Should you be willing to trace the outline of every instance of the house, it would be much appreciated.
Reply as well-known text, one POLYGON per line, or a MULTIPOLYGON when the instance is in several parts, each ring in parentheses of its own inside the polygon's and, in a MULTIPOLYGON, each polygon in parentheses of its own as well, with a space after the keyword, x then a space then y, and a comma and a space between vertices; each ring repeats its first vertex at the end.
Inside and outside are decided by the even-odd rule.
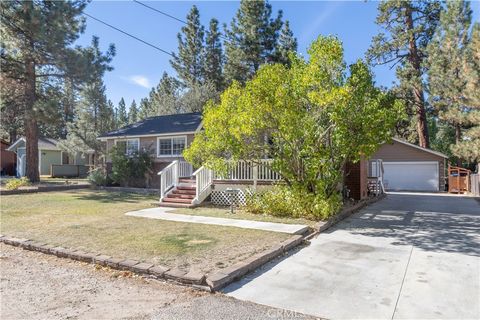
MULTIPOLYGON (((198 168, 194 171, 191 165, 185 161, 182 155, 183 150, 192 143, 195 134, 201 130, 202 122, 200 113, 178 114, 152 117, 116 130, 102 134, 98 139, 105 142, 107 152, 115 146, 123 148, 126 154, 142 151, 150 152, 154 159, 154 174, 150 178, 150 183, 149 187, 160 188, 160 199, 162 205, 177 206, 189 206, 199 204, 209 197, 214 204, 227 205, 231 203, 232 199, 238 202, 244 202, 249 192, 253 189, 258 191, 268 188, 281 179, 279 174, 271 170, 269 163, 272 159, 261 159, 258 164, 251 161, 240 161, 230 168, 225 176, 220 176, 205 167, 198 168), (230 193, 232 189, 236 190, 235 194, 230 193), (156 176, 158 171, 160 177, 156 176)), ((349 169, 350 175, 346 180, 352 188, 352 197, 358 200, 367 196, 367 162, 364 158, 358 165, 352 165, 349 169)), ((107 157, 107 169, 111 168, 111 160, 107 157)))
MULTIPOLYGON (((182 155, 184 149, 192 143, 195 133, 199 131, 201 127, 201 113, 187 113, 183 114, 179 114, 151 117, 119 129, 102 134, 98 139, 106 143, 107 155, 114 145, 124 149, 126 154, 142 151, 149 152, 153 157, 154 161, 154 176, 152 176, 150 187, 158 188, 161 185, 156 173, 162 170, 174 161, 178 160, 185 164, 183 166, 186 171, 182 174, 189 177, 192 172, 191 166, 186 163, 182 155)), ((111 159, 107 157, 107 168, 111 168, 111 159)))
MULTIPOLYGON (((58 141, 51 138, 40 137, 38 140, 39 160, 39 174, 55 177, 56 176, 65 177, 63 176, 73 177, 86 175, 88 171, 88 167, 92 162, 92 155, 88 154, 84 155, 79 153, 74 156, 71 156, 58 147, 58 141)), ((16 175, 19 177, 25 176, 26 172, 26 139, 21 137, 12 144, 7 150, 16 153, 17 166, 16 175)))
MULTIPOLYGON (((372 155, 372 159, 379 159, 383 164, 383 184, 386 190, 390 190, 395 191, 399 190, 418 191, 427 191, 432 192, 445 191, 446 162, 448 157, 442 153, 418 146, 397 138, 393 138, 392 142, 383 144, 376 153, 372 155)), ((375 164, 371 162, 372 167, 368 169, 375 171, 375 164)))
POLYGON ((2 139, 3 140, 0 140, 1 145, 0 154, 0 162, 1 160, 0 173, 2 175, 8 175, 12 176, 15 175, 16 171, 16 156, 14 152, 10 151, 7 150, 10 145, 8 142, 2 139))

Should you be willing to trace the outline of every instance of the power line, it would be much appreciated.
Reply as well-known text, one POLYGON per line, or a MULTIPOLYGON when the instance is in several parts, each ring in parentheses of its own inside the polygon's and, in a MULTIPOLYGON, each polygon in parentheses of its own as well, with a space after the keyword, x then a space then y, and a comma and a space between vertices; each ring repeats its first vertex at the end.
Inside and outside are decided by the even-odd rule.
MULTIPOLYGON (((131 0, 134 2, 145 7, 158 13, 168 17, 182 23, 186 25, 187 23, 186 21, 171 15, 167 13, 155 8, 148 5, 137 0, 131 0)), ((224 40, 229 40, 229 39, 221 34, 218 36, 224 40)))
POLYGON ((187 24, 187 22, 183 20, 173 16, 169 14, 157 9, 146 4, 136 0, 133 0, 133 2, 134 2, 145 7, 150 9, 170 18, 180 22, 184 24, 187 24))
POLYGON ((84 15, 111 28, 128 36, 149 46, 161 52, 171 56, 173 57, 175 56, 171 53, 159 47, 131 34, 105 22, 88 14, 84 12, 83 13, 84 15))

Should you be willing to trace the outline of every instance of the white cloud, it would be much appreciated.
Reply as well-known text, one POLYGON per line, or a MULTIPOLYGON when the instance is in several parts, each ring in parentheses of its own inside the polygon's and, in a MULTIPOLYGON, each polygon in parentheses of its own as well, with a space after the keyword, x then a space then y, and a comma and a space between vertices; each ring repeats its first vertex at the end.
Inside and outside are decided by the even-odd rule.
POLYGON ((127 78, 129 81, 135 84, 145 88, 151 88, 151 85, 149 80, 147 77, 140 75, 132 75, 127 78))
POLYGON ((300 34, 300 39, 304 42, 309 44, 321 33, 319 29, 326 22, 333 16, 339 7, 343 6, 344 3, 340 1, 335 2, 325 2, 327 5, 318 15, 314 21, 300 34))

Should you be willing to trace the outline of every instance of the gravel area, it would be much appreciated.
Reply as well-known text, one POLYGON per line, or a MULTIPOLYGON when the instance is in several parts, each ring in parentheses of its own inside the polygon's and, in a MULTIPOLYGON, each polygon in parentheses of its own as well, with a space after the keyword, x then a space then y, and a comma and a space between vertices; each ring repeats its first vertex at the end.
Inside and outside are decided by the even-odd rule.
POLYGON ((213 294, 197 291, 193 289, 142 277, 126 272, 117 271, 93 265, 29 251, 0 243, 0 287, 1 301, 0 318, 6 319, 180 319, 314 319, 300 314, 241 301, 219 294, 213 294))

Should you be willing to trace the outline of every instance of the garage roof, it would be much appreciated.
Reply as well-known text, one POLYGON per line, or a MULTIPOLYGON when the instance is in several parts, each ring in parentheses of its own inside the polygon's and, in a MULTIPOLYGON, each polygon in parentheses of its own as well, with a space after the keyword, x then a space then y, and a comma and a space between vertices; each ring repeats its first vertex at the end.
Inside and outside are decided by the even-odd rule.
POLYGON ((421 147, 417 145, 410 143, 401 139, 395 138, 393 138, 393 140, 399 143, 405 144, 405 145, 419 149, 425 152, 427 152, 444 158, 448 158, 448 156, 440 152, 435 151, 430 149, 421 147))

